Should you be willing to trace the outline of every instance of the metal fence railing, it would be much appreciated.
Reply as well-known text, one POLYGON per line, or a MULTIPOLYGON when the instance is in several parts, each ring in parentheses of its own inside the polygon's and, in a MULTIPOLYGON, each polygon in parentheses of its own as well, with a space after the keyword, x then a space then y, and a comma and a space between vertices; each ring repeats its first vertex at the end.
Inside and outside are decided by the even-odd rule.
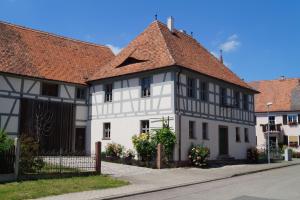
POLYGON ((15 150, 14 145, 13 147, 6 151, 2 152, 0 152, 0 174, 5 174, 14 173, 14 169, 15 155, 15 150))

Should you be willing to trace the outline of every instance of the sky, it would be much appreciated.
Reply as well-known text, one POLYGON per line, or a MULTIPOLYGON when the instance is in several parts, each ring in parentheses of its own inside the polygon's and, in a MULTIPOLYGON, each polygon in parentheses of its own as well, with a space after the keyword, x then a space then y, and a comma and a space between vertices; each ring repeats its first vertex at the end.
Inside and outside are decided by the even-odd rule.
POLYGON ((224 62, 232 71, 247 81, 277 79, 281 76, 292 77, 300 77, 300 1, 296 0, 198 0, 148 0, 102 0, 14 0, 0 0, 0 20, 68 37, 98 44, 108 45, 116 54, 123 48, 149 25, 153 20, 156 13, 159 20, 165 23, 169 16, 174 16, 176 29, 185 29, 188 33, 193 32, 193 37, 218 58, 222 48, 224 62))

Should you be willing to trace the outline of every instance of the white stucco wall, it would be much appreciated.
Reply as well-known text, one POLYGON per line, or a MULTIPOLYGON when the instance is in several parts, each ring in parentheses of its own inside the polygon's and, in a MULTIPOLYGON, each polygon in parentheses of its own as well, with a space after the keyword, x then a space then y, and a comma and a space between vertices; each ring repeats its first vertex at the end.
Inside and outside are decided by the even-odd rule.
MULTIPOLYGON (((182 159, 184 160, 188 159, 188 151, 192 144, 197 145, 199 144, 208 147, 210 150, 210 159, 217 159, 219 155, 219 126, 224 126, 228 127, 228 146, 229 156, 238 159, 246 159, 246 152, 248 148, 256 146, 256 142, 255 127, 247 125, 226 122, 207 119, 195 118, 197 117, 182 116, 181 118, 182 126, 181 124, 182 138, 182 147, 181 151, 182 159), (189 121, 195 121, 195 139, 190 139, 188 131, 189 131, 189 121), (208 140, 202 140, 202 123, 205 122, 208 124, 208 140), (236 142, 236 127, 240 127, 240 136, 241 142, 236 142), (248 128, 249 143, 245 142, 244 128, 248 128)), ((178 116, 177 119, 178 122, 178 116)))

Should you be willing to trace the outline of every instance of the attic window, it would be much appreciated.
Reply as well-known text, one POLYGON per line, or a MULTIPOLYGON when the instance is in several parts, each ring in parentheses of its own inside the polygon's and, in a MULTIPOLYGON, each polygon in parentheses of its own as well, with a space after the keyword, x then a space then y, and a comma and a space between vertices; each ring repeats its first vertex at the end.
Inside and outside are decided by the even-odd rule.
POLYGON ((147 60, 140 60, 133 57, 129 57, 123 61, 118 67, 122 67, 127 65, 134 64, 144 62, 147 60))

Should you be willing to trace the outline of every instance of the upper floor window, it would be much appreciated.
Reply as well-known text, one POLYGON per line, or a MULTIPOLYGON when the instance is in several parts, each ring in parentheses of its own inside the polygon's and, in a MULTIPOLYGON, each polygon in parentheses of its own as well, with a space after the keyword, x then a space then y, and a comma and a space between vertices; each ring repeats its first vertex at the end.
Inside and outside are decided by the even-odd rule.
POLYGON ((236 142, 241 142, 240 133, 240 128, 238 127, 236 127, 236 142))
POLYGON ((244 131, 244 138, 246 143, 250 142, 249 141, 249 139, 248 128, 245 128, 244 131))
POLYGON ((142 88, 141 95, 143 97, 149 97, 151 94, 150 90, 151 84, 151 78, 149 77, 145 77, 141 79, 141 90, 142 88))
POLYGON ((191 139, 195 139, 195 122, 193 121, 189 121, 189 138, 191 139))
POLYGON ((208 101, 208 86, 206 82, 201 82, 200 85, 200 97, 201 101, 208 101))
POLYGON ((244 110, 248 110, 249 108, 249 98, 248 94, 243 94, 243 108, 244 110))
POLYGON ((79 99, 85 99, 86 97, 86 88, 78 88, 80 87, 76 88, 76 98, 79 99))
POLYGON ((233 106, 237 108, 240 108, 240 92, 236 91, 234 93, 234 100, 233 98, 234 102, 234 105, 233 106))
POLYGON ((113 85, 111 84, 106 84, 105 87, 105 102, 111 102, 112 100, 112 91, 113 85))
POLYGON ((49 96, 58 97, 58 86, 59 88, 58 84, 49 83, 43 82, 41 86, 42 87, 41 91, 42 95, 49 96))
POLYGON ((109 123, 104 123, 103 126, 103 139, 110 139, 111 133, 111 124, 109 123))
POLYGON ((225 88, 220 88, 220 102, 221 106, 226 106, 227 104, 227 89, 225 88))
POLYGON ((195 80, 191 78, 188 77, 187 80, 187 96, 190 97, 194 98, 195 96, 195 80))
POLYGON ((297 117, 299 117, 295 114, 291 115, 288 115, 287 117, 289 125, 290 124, 296 124, 297 122, 297 117))
POLYGON ((141 123, 141 133, 149 133, 150 128, 149 127, 149 120, 142 120, 141 123))
POLYGON ((269 124, 271 125, 275 125, 275 116, 269 116, 268 119, 269 124))
POLYGON ((208 123, 204 122, 202 124, 202 137, 204 140, 208 140, 209 139, 208 134, 208 123))

